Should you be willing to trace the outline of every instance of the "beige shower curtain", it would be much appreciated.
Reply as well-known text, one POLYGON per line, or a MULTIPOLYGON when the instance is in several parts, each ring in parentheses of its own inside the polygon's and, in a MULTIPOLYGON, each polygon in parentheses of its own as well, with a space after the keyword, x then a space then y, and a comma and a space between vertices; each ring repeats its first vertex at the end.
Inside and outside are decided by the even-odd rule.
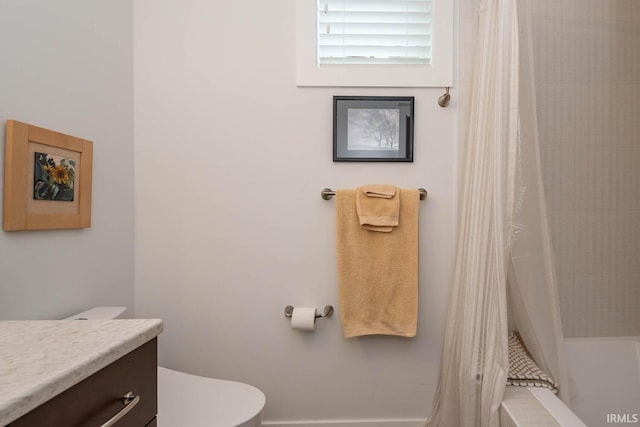
POLYGON ((434 411, 426 425, 432 427, 498 426, 500 408, 508 373, 507 337, 509 329, 517 329, 539 365, 554 377, 560 386, 561 393, 566 393, 566 381, 557 293, 541 178, 530 42, 530 10, 528 0, 482 0, 480 8, 478 37, 474 67, 471 110, 463 176, 459 196, 459 217, 455 268, 447 314, 440 376, 434 403, 434 411))

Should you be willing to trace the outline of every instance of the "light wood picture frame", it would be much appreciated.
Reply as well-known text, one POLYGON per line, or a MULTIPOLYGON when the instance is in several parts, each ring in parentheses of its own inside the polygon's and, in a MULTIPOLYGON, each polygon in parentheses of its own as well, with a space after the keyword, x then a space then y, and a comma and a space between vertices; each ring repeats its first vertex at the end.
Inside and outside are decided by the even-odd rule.
POLYGON ((7 120, 6 129, 3 230, 8 231, 83 228, 91 227, 91 203, 92 181, 93 142, 87 140, 13 120, 7 120))

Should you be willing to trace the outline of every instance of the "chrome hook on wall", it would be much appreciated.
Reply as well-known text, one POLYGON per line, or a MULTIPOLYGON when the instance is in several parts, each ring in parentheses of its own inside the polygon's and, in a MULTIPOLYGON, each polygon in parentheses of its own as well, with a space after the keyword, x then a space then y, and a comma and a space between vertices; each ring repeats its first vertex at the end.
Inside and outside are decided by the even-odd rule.
POLYGON ((450 102, 451 96, 449 92, 450 88, 446 86, 446 93, 442 95, 438 98, 438 103, 440 107, 444 108, 448 107, 448 106, 450 102))

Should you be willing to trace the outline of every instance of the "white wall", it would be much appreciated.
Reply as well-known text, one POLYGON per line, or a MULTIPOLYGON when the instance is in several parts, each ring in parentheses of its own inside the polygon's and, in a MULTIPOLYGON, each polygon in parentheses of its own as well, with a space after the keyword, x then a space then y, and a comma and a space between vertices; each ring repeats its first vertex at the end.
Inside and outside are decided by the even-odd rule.
MULTIPOLYGON (((25 319, 58 318, 94 305, 122 305, 133 307, 134 264, 133 109, 133 10, 130 0, 97 1, 75 0, 2 0, 0 5, 0 131, 4 140, 5 120, 14 119, 94 141, 92 224, 90 229, 16 232, 0 232, 0 319, 25 319)), ((4 143, 0 151, 0 167, 4 176, 4 143)))
POLYGON ((401 418, 426 418, 430 411, 438 373, 444 317, 452 262, 455 217, 456 99, 448 109, 439 108, 436 101, 443 89, 368 89, 296 88, 294 70, 294 26, 292 2, 247 2, 135 1, 136 310, 140 317, 162 317, 166 328, 160 339, 160 363, 192 373, 252 383, 267 395, 266 421, 401 418), (418 335, 414 340, 383 336, 343 339, 338 314, 319 321, 315 334, 292 331, 283 311, 286 305, 338 307, 336 278, 334 202, 320 199, 322 187, 347 188, 378 181, 411 188, 426 187, 430 197, 420 205, 420 283, 418 335), (416 97, 415 159, 412 164, 332 163, 332 95, 412 95, 416 97))

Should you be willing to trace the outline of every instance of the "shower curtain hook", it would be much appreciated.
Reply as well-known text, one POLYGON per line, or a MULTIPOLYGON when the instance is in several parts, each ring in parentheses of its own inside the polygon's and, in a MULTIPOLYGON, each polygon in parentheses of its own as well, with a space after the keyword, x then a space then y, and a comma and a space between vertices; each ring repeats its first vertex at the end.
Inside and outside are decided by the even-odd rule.
POLYGON ((444 108, 448 107, 448 106, 450 102, 451 96, 449 92, 450 88, 446 86, 446 93, 442 95, 438 98, 438 103, 440 107, 444 108))

